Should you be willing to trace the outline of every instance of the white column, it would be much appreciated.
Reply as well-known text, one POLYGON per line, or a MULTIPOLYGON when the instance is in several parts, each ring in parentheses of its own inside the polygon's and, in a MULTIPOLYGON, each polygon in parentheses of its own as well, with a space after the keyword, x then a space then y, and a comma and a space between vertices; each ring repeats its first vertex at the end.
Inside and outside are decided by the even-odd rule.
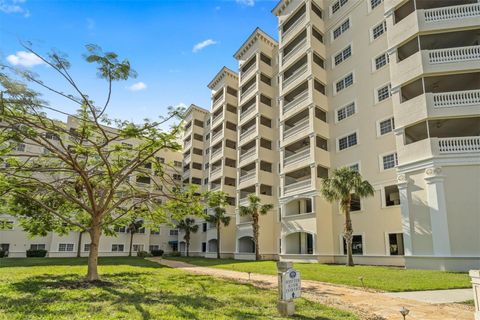
POLYGON ((449 231, 445 198, 444 183, 443 185, 444 178, 441 174, 441 168, 429 168, 425 170, 425 179, 427 187, 427 198, 430 214, 432 232, 433 254, 437 256, 449 256, 451 253, 449 231))
POLYGON ((408 182, 404 174, 400 174, 397 178, 397 185, 399 190, 400 200, 400 204, 402 221, 402 229, 404 244, 404 251, 405 256, 410 256, 413 254, 412 241, 412 228, 410 220, 409 204, 408 187, 408 182))

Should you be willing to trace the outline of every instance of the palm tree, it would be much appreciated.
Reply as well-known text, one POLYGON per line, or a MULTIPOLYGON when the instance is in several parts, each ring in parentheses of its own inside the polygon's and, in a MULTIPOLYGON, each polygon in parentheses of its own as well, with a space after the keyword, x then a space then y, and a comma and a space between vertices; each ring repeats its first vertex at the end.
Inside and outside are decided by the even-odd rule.
POLYGON ((128 225, 127 230, 130 234, 129 256, 130 258, 132 255, 133 237, 135 233, 138 233, 143 226, 143 220, 134 220, 128 225))
POLYGON ((259 247, 259 216, 267 214, 274 206, 271 204, 266 204, 262 205, 258 196, 254 194, 249 194, 248 197, 249 205, 245 207, 246 206, 240 206, 239 212, 241 216, 250 216, 252 219, 253 235, 255 247, 255 260, 260 260, 259 247))
POLYGON ((195 220, 192 218, 185 218, 184 220, 180 220, 177 225, 177 229, 182 230, 185 232, 184 239, 186 243, 186 254, 187 258, 189 256, 189 252, 190 240, 191 233, 196 233, 199 229, 198 225, 195 224, 195 220))
POLYGON ((331 178, 324 178, 321 190, 321 192, 327 201, 332 202, 339 202, 341 209, 345 214, 344 237, 346 243, 347 253, 347 266, 354 266, 352 251, 353 231, 350 213, 350 209, 353 195, 360 198, 363 198, 374 195, 374 190, 372 186, 368 181, 364 180, 358 172, 346 167, 345 167, 334 170, 331 178))
POLYGON ((216 226, 217 236, 217 259, 220 259, 220 230, 221 226, 228 226, 232 217, 226 215, 226 211, 225 207, 227 204, 227 194, 221 190, 216 192, 210 192, 207 196, 207 203, 208 207, 213 208, 214 212, 206 217, 206 221, 216 226))

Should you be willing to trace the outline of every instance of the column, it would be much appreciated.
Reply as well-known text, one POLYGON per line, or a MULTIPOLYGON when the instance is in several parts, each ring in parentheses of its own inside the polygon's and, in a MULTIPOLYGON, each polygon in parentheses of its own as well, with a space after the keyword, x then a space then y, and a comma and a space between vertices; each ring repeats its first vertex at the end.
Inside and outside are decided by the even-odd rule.
POLYGON ((402 228, 404 244, 404 248, 405 256, 410 256, 413 254, 412 241, 412 231, 411 233, 412 228, 410 220, 409 205, 408 186, 408 182, 405 174, 401 174, 397 176, 397 185, 399 190, 400 198, 400 203, 402 222, 402 228))
POLYGON ((430 214, 432 232, 433 254, 437 256, 450 256, 451 252, 450 246, 450 242, 447 213, 445 198, 444 183, 444 177, 441 173, 441 168, 437 167, 438 168, 429 168, 425 170, 425 177, 424 177, 426 184, 427 198, 430 214))

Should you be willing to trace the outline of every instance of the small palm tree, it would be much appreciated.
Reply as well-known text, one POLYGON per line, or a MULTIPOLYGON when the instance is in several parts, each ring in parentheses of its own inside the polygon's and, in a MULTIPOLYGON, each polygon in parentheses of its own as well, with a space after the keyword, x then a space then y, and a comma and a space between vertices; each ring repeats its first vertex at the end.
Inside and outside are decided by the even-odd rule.
POLYGON ((133 256, 132 255, 133 238, 135 233, 138 233, 143 226, 143 220, 134 220, 128 225, 127 230, 130 234, 130 240, 129 253, 129 257, 133 256))
POLYGON ((190 245, 191 233, 196 233, 199 229, 198 225, 195 224, 195 220, 192 218, 185 218, 184 220, 180 220, 178 224, 177 225, 177 229, 182 230, 185 232, 184 239, 186 243, 186 255, 188 258, 189 254, 189 249, 190 245))
POLYGON ((345 167, 334 170, 331 177, 329 178, 322 179, 323 181, 321 192, 327 201, 332 202, 339 202, 341 209, 345 215, 344 235, 347 251, 347 266, 354 266, 352 251, 353 231, 350 210, 353 193, 359 198, 363 198, 374 195, 374 190, 371 184, 367 181, 363 179, 359 172, 345 167))
POLYGON ((254 194, 249 194, 248 197, 249 205, 245 207, 246 206, 240 206, 239 211, 240 216, 250 216, 252 219, 253 235, 255 247, 255 260, 260 260, 259 247, 259 216, 267 214, 274 206, 271 204, 266 204, 262 205, 258 196, 254 194))
POLYGON ((225 207, 227 204, 226 196, 227 197, 226 193, 222 191, 218 191, 216 192, 210 192, 207 196, 207 203, 210 208, 213 208, 214 212, 206 217, 206 221, 216 226, 217 236, 217 259, 220 259, 220 230, 221 226, 228 226, 232 217, 226 215, 226 211, 225 207))

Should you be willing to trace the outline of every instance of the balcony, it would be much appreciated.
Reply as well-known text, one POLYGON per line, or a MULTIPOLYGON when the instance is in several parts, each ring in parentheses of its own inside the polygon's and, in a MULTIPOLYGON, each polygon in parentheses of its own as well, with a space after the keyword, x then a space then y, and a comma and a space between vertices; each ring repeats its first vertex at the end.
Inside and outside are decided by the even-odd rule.
POLYGON ((283 138, 284 140, 290 137, 299 133, 304 130, 307 130, 309 127, 309 118, 307 118, 294 124, 294 126, 284 131, 283 138))
POLYGON ((302 102, 306 100, 307 100, 309 95, 308 90, 305 90, 305 91, 299 94, 293 98, 294 99, 288 102, 283 105, 283 114, 285 114, 297 106, 302 102))
POLYGON ((307 147, 306 149, 299 151, 297 151, 291 155, 284 158, 284 166, 285 166, 299 162, 306 159, 310 156, 310 147, 307 147))

